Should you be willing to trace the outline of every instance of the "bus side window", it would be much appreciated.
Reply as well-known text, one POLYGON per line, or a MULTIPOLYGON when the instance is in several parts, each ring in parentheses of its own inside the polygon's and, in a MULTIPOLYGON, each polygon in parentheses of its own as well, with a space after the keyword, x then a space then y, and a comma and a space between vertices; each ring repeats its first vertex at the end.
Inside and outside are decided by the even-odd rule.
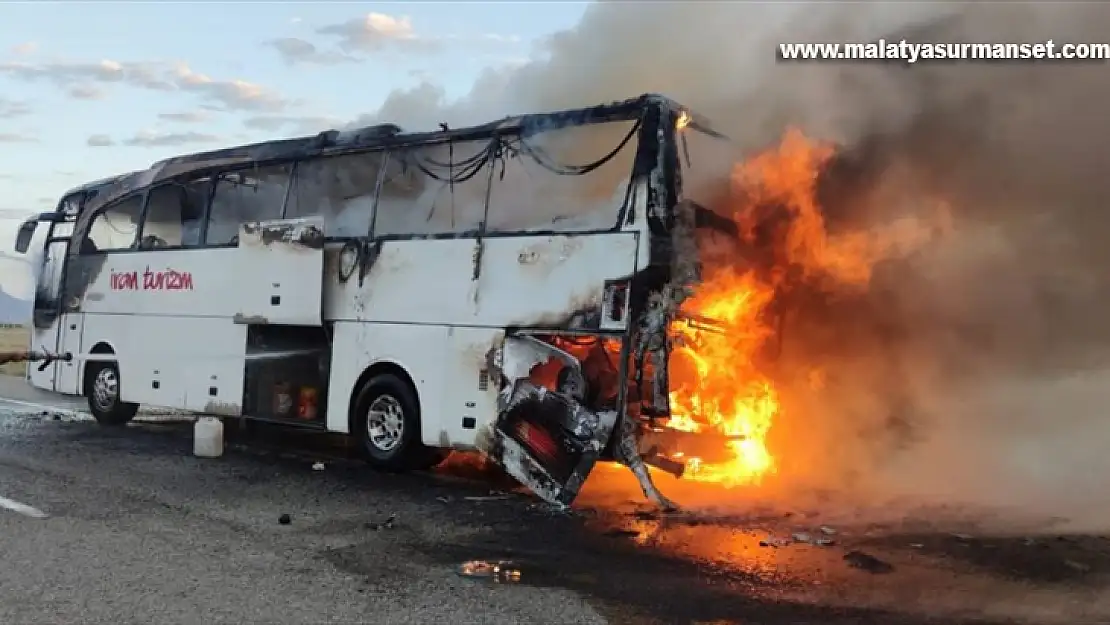
POLYGON ((286 191, 290 178, 292 165, 278 165, 221 174, 217 180, 211 206, 205 241, 207 245, 225 245, 237 243, 238 228, 242 223, 281 219, 286 191))
POLYGON ((106 251, 131 249, 134 245, 142 206, 142 195, 136 194, 121 200, 100 210, 93 220, 87 233, 82 241, 80 253, 88 254, 106 251))
POLYGON ((285 215, 289 219, 323 215, 325 219, 325 235, 331 237, 351 237, 364 236, 368 234, 378 177, 384 152, 368 152, 302 161, 297 165, 285 215))
POLYGON ((200 244, 201 240, 204 206, 207 196, 208 178, 183 184, 174 182, 153 189, 149 194, 140 247, 144 249, 153 249, 165 247, 192 247, 200 244))

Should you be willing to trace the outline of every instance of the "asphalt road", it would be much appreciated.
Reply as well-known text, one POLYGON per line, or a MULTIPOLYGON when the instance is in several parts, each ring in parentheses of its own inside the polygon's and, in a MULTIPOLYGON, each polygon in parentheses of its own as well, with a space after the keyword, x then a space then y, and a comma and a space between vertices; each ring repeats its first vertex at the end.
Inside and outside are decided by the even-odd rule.
POLYGON ((743 515, 697 512, 663 518, 643 506, 631 480, 617 468, 598 469, 574 514, 555 514, 525 494, 497 492, 512 485, 460 463, 434 474, 392 475, 374 473, 349 458, 329 438, 272 430, 232 434, 227 455, 207 461, 191 456, 191 423, 168 416, 149 417, 121 430, 102 429, 79 412, 83 404, 35 393, 13 378, 0 378, 0 435, 0 622, 7 623, 661 623, 874 623, 882 625, 967 622, 1110 623, 1106 572, 1110 572, 1110 543, 1099 537, 991 537, 953 535, 933 525, 828 524, 819 513, 754 507, 743 515), (459 563, 474 559, 511 559, 521 575, 517 584, 458 576, 459 563), (823 546, 784 540, 797 531, 835 543, 823 546))

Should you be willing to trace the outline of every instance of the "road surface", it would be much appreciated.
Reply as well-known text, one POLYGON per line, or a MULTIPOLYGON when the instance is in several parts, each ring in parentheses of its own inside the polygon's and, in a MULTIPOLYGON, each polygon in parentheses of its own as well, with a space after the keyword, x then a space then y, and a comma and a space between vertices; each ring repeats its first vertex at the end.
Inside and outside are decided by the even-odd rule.
POLYGON ((822 532, 819 517, 762 510, 739 516, 692 514, 665 519, 642 507, 631 480, 615 469, 599 469, 574 515, 556 514, 524 494, 490 492, 511 487, 506 481, 461 479, 456 465, 449 474, 388 475, 374 473, 348 458, 332 441, 304 434, 268 431, 233 435, 227 455, 212 461, 191 457, 191 424, 182 418, 150 417, 121 430, 102 429, 80 412, 84 404, 35 393, 15 378, 0 379, 0 623, 375 623, 856 623, 895 624, 1027 621, 1041 623, 1109 622, 1103 581, 1110 564, 1106 542, 1094 537, 992 540, 938 533, 910 537, 904 528, 836 527, 836 534, 822 532), (520 583, 496 583, 457 575, 459 563, 474 559, 512 559, 521 572, 520 583), (827 546, 774 542, 799 530, 836 542, 827 546))

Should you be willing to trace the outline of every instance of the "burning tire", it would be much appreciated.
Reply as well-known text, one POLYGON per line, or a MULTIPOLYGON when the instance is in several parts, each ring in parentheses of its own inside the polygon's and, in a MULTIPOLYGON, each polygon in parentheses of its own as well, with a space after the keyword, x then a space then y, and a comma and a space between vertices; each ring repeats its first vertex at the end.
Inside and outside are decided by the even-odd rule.
POLYGON ((113 362, 90 363, 86 372, 86 394, 90 411, 99 424, 111 426, 122 426, 131 421, 138 411, 138 404, 122 402, 120 392, 120 376, 117 363, 113 362))
POLYGON ((361 387, 353 406, 351 432, 357 438, 361 451, 370 465, 380 470, 397 471, 426 469, 438 464, 444 457, 437 451, 422 444, 419 406, 411 386, 396 375, 387 373, 373 376, 361 387))

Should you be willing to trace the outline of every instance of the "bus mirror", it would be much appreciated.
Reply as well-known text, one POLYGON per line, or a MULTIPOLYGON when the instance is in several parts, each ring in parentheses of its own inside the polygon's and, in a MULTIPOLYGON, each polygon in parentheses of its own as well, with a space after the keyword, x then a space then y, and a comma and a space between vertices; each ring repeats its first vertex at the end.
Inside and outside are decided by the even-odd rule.
POLYGON ((15 244, 15 251, 21 254, 25 254, 28 250, 37 226, 37 220, 28 220, 21 224, 18 231, 15 244))

